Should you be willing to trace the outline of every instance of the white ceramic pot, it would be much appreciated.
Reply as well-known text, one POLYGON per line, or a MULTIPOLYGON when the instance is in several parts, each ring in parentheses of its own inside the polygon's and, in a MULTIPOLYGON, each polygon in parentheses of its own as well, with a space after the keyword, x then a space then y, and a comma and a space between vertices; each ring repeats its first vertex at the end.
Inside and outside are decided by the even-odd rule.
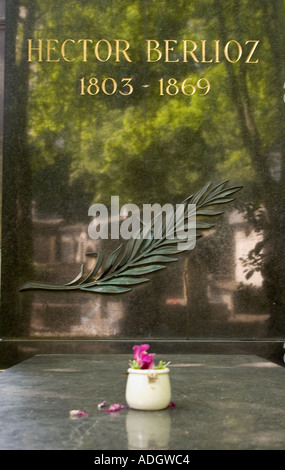
POLYGON ((169 368, 155 370, 153 369, 137 369, 129 368, 126 389, 126 400, 129 407, 138 410, 161 410, 167 408, 171 399, 171 388, 169 376, 169 368))

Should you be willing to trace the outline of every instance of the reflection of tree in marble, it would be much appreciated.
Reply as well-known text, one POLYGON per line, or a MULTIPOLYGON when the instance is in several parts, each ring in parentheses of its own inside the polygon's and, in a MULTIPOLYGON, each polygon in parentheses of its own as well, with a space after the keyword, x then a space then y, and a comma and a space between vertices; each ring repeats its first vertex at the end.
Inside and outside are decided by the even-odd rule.
MULTIPOLYGON (((180 201, 189 187, 199 187, 210 179, 230 178, 244 185, 243 202, 249 202, 256 210, 263 205, 266 216, 263 221, 264 246, 261 270, 264 291, 269 301, 273 332, 285 332, 283 320, 284 256, 280 251, 284 237, 284 169, 281 164, 284 146, 283 93, 284 60, 282 56, 283 16, 282 3, 235 1, 228 6, 219 0, 188 2, 178 0, 172 8, 166 0, 159 3, 153 1, 111 2, 112 8, 90 0, 75 3, 70 10, 65 2, 26 0, 15 0, 7 4, 8 21, 7 38, 9 63, 7 73, 12 81, 7 89, 7 102, 11 103, 6 119, 6 151, 10 158, 5 168, 4 190, 5 198, 3 220, 5 227, 3 247, 6 266, 3 282, 4 292, 17 291, 18 284, 31 278, 32 265, 30 216, 33 199, 38 210, 45 209, 69 220, 86 220, 89 199, 108 204, 111 194, 119 194, 122 203, 131 201, 135 203, 180 201), (32 63, 29 71, 26 59, 25 41, 27 37, 68 38, 73 28, 85 37, 127 38, 130 43, 133 63, 108 61, 105 65, 95 61, 68 63, 32 63), (162 43, 166 36, 177 39, 178 55, 181 39, 189 38, 200 44, 202 39, 207 39, 207 57, 213 57, 213 41, 220 37, 221 45, 231 39, 236 39, 243 45, 250 39, 261 40, 255 56, 259 60, 258 64, 220 62, 207 64, 165 64, 161 61, 147 65, 142 55, 146 37, 156 38, 162 43), (153 88, 165 73, 182 80, 191 75, 195 80, 204 74, 211 81, 211 91, 202 99, 195 94, 192 98, 159 96, 139 86, 147 79, 153 88), (79 95, 79 78, 103 74, 113 77, 133 76, 138 89, 127 100, 119 95, 90 97, 79 95), (47 174, 49 184, 42 186, 47 174), (96 17, 96 35, 93 29, 96 17)), ((239 202, 237 208, 248 211, 248 206, 239 202)), ((220 276, 224 274, 220 266, 215 273, 220 276)), ((12 313, 16 305, 5 305, 12 313)), ((205 277, 206 264, 199 275, 205 277)), ((14 297, 9 295, 9 301, 14 302, 14 297)), ((11 315, 11 327, 15 324, 11 315)))

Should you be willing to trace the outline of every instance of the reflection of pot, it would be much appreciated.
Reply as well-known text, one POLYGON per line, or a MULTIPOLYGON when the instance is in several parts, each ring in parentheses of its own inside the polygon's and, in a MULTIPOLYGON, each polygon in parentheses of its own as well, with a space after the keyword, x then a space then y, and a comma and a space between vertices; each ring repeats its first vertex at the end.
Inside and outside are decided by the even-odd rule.
POLYGON ((161 410, 167 407, 171 398, 171 389, 169 377, 169 369, 167 368, 155 370, 153 369, 138 369, 128 368, 128 376, 126 388, 126 400, 130 408, 141 410, 161 410))
POLYGON ((162 450, 168 448, 171 425, 171 418, 168 410, 157 411, 152 413, 133 410, 128 410, 126 421, 126 426, 128 437, 128 448, 131 450, 139 449, 152 450, 158 449, 162 450))

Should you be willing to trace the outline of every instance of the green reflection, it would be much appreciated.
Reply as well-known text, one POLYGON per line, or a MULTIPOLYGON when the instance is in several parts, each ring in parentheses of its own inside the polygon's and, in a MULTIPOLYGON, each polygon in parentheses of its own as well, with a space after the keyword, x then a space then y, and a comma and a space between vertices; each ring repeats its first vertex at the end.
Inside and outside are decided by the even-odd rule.
MULTIPOLYGON (((208 180, 228 179, 246 188, 235 206, 244 216, 245 229, 262 237, 242 256, 249 282, 256 273, 261 274, 262 282, 258 287, 266 314, 270 316, 269 335, 281 336, 285 332, 283 311, 284 257, 280 252, 284 236, 284 168, 282 164, 284 144, 284 113, 283 90, 284 63, 282 42, 284 14, 281 1, 234 1, 226 5, 219 0, 207 1, 94 1, 61 1, 13 0, 7 4, 6 122, 5 127, 3 241, 3 283, 4 309, 15 311, 14 298, 7 292, 17 292, 19 284, 39 275, 34 269, 32 218, 62 220, 66 223, 88 223, 87 209, 94 201, 108 205, 111 195, 119 195, 121 203, 181 202, 189 190, 201 188, 208 180), (147 43, 150 39, 158 42, 161 59, 154 46, 148 63, 147 43), (28 39, 33 39, 31 56, 28 62, 28 39)), ((190 284, 187 303, 189 311, 195 307, 198 316, 209 308, 206 297, 205 277, 218 274, 225 284, 233 276, 234 262, 228 251, 228 228, 219 233, 216 245, 211 239, 208 246, 212 251, 193 260, 196 276, 186 267, 190 284)), ((15 323, 12 316, 4 319, 5 330, 13 331, 15 323)), ((234 291, 239 303, 242 295, 235 284, 234 291)))

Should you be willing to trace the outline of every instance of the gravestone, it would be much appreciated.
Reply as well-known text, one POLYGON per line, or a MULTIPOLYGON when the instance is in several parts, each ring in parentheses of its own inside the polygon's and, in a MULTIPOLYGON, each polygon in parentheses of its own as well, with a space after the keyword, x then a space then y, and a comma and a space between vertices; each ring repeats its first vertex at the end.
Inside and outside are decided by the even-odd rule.
MULTIPOLYGON (((147 1, 29 1, 14 0, 1 3, 0 58, 2 66, 5 45, 5 85, 1 74, 1 100, 4 104, 2 200, 2 233, 0 346, 3 364, 12 364, 38 352, 126 352, 136 342, 158 343, 163 352, 250 352, 281 357, 284 338, 284 163, 284 53, 282 47, 284 31, 284 7, 281 1, 251 5, 247 2, 225 5, 219 0, 203 9, 201 2, 182 3, 147 1), (138 270, 132 278, 133 285, 98 284, 96 264, 103 257, 102 267, 111 253, 123 255, 128 241, 120 231, 123 226, 131 233, 136 223, 134 214, 142 216, 144 206, 169 204, 174 207, 206 186, 208 182, 213 183, 196 201, 209 210, 222 211, 220 215, 200 215, 196 220, 199 236, 194 247, 178 253, 167 251, 173 262, 164 259, 163 268, 145 273, 148 282, 139 283, 138 270), (223 182, 219 192, 227 201, 206 207, 202 205, 207 193, 223 182), (243 187, 237 193, 226 195, 227 187, 243 187), (82 272, 82 278, 69 285, 82 272), (119 202, 114 211, 113 200, 119 202)), ((131 263, 135 256, 125 265, 125 270, 142 266, 131 263)), ((153 260, 151 267, 162 263, 153 260)), ((163 250, 156 256, 166 256, 163 250)))

